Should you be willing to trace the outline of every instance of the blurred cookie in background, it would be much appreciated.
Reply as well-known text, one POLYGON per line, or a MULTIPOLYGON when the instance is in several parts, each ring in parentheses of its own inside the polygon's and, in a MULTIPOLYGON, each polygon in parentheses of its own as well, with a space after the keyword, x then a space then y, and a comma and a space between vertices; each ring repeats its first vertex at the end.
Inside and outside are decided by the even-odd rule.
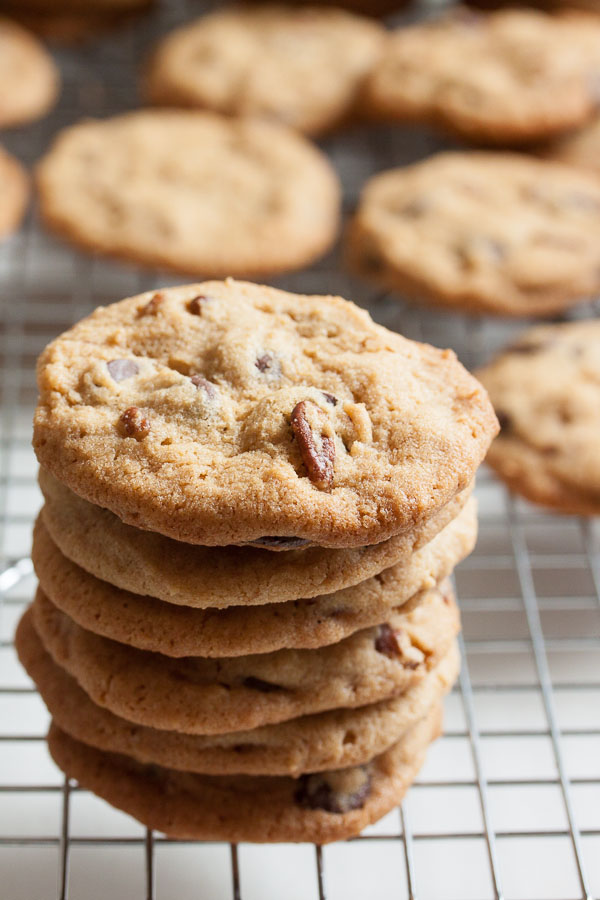
POLYGON ((551 315, 600 291, 600 181, 589 173, 524 155, 484 152, 442 153, 411 166, 383 172, 367 182, 346 236, 347 265, 358 274, 408 298, 466 312, 518 316, 551 315))
POLYGON ((340 190, 337 175, 324 155, 305 138, 279 125, 255 120, 233 119, 206 112, 146 109, 110 119, 85 121, 62 131, 37 170, 41 214, 49 226, 83 247, 143 264, 206 276, 267 275, 303 267, 327 251, 336 236, 339 219, 340 190))
POLYGON ((50 55, 33 35, 13 21, 0 16, 0 128, 19 126, 44 116, 56 101, 59 87, 59 76, 58 71, 50 55))
POLYGON ((29 195, 29 179, 24 169, 19 162, 0 147, 0 196, 3 200, 0 204, 0 239, 13 231, 19 226, 25 212, 29 195))
MULTIPOLYGON (((370 0, 338 0, 334 3, 329 0, 288 0, 289 5, 298 6, 309 6, 317 8, 325 8, 333 6, 350 11, 373 17, 378 17, 393 13, 409 5, 410 0, 370 0)), ((247 5, 252 6, 252 0, 243 0, 247 5)))
POLYGON ((501 425, 501 432, 490 448, 487 461, 509 487, 532 501, 564 513, 587 515, 600 515, 600 320, 585 321, 535 327, 527 332, 513 345, 477 373, 489 393, 501 425))
POLYGON ((487 14, 460 8, 419 25, 399 29, 392 34, 385 52, 366 83, 365 110, 374 117, 405 122, 417 121, 441 127, 475 143, 520 144, 544 139, 584 124, 594 116, 598 106, 600 75, 600 17, 574 12, 552 14, 527 8, 509 9, 487 14))
POLYGON ((162 40, 147 69, 145 89, 151 101, 159 105, 210 109, 231 115, 251 115, 282 122, 300 131, 313 134, 331 129, 353 115, 357 96, 365 78, 381 54, 385 40, 385 31, 377 24, 339 9, 324 7, 288 7, 273 4, 217 11, 180 28, 162 40))

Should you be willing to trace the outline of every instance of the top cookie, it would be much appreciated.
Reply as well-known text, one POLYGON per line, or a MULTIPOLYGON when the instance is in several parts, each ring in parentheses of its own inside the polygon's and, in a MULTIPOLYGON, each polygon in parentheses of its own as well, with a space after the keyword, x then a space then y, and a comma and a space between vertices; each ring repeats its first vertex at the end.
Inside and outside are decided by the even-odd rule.
POLYGON ((24 124, 43 116, 55 102, 59 84, 58 72, 50 56, 39 42, 26 30, 10 20, 0 17, 0 127, 10 127, 24 124))
POLYGON ((39 166, 38 177, 41 213, 49 224, 80 245, 138 262, 206 276, 267 275, 302 267, 326 251, 336 236, 339 213, 339 182, 327 158, 301 136, 281 126, 255 120, 235 120, 204 112, 152 110, 140 111, 102 121, 86 121, 64 130, 39 166))
POLYGON ((525 333, 516 344, 501 354, 479 373, 497 410, 502 430, 489 452, 488 462, 510 486, 531 500, 567 513, 594 515, 600 514, 600 320, 537 327, 525 333))
POLYGON ((25 171, 19 162, 0 147, 0 238, 11 232, 19 226, 25 211, 29 195, 29 180, 25 171))
POLYGON ((195 544, 216 545, 255 541, 265 536, 302 538, 330 548, 371 544, 416 527, 468 485, 498 426, 485 392, 449 352, 411 342, 374 324, 366 312, 337 297, 305 297, 230 279, 147 293, 98 310, 52 343, 39 358, 38 371, 40 398, 35 418, 34 445, 41 464, 81 496, 116 513, 125 522, 195 544))
POLYGON ((382 173, 369 180, 361 195, 361 202, 347 234, 347 260, 352 268, 386 288, 442 306, 476 312, 522 316, 553 314, 600 291, 600 182, 590 174, 524 155, 483 152, 442 153, 411 166, 382 173))
POLYGON ((151 100, 158 104, 212 109, 226 114, 259 116, 280 121, 298 130, 313 134, 333 127, 353 113, 358 89, 380 54, 385 37, 384 29, 374 23, 338 9, 313 7, 293 8, 275 5, 266 5, 253 8, 237 8, 208 15, 175 31, 159 45, 149 66, 147 88, 151 100))
POLYGON ((463 10, 420 25, 397 30, 367 84, 366 103, 377 114, 396 119, 425 121, 440 125, 471 140, 496 143, 523 142, 544 138, 580 125, 593 116, 598 104, 598 78, 600 74, 600 18, 576 12, 552 15, 540 11, 515 9, 503 10, 486 15, 463 10))

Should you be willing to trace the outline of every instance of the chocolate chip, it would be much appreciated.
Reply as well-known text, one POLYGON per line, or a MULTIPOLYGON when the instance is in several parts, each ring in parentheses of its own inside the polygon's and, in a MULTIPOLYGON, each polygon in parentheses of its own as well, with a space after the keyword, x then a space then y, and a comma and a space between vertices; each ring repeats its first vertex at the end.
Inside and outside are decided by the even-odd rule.
POLYGON ((248 676, 243 681, 243 686, 264 693, 272 693, 285 690, 282 686, 251 676, 248 676))
POLYGON ((296 549, 304 547, 311 543, 308 540, 297 537, 262 536, 246 543, 266 548, 285 549, 296 549))
POLYGON ((186 307, 189 313, 193 315, 202 315, 202 308, 205 303, 209 301, 210 298, 205 295, 197 295, 191 299, 187 302, 186 307))
POLYGON ((142 440, 148 436, 151 427, 149 419, 143 414, 139 408, 132 406, 125 410, 121 416, 120 421, 123 430, 127 436, 135 438, 137 440, 142 440))
POLYGON ((391 658, 397 658, 401 655, 401 651, 396 634, 389 624, 386 623, 379 626, 378 633, 375 642, 375 649, 379 652, 391 658))
POLYGON ((215 399, 217 395, 217 389, 215 385, 197 373, 196 375, 191 376, 190 381, 199 389, 203 389, 205 392, 209 400, 215 399))
POLYGON ((150 299, 148 302, 138 309, 138 316, 151 315, 156 315, 159 309, 165 301, 165 295, 161 292, 156 292, 150 299))
POLYGON ((322 394, 328 403, 329 403, 335 407, 339 403, 338 398, 337 398, 332 394, 327 392, 321 391, 322 394))
POLYGON ((311 410, 313 419, 322 419, 324 425, 326 417, 322 410, 312 401, 300 401, 294 408, 291 415, 291 427, 298 444, 300 454, 310 480, 316 486, 322 489, 332 487, 334 475, 335 445, 333 439, 321 431, 317 434, 309 422, 308 415, 311 410))
POLYGON ((115 382, 120 382, 136 375, 139 371, 139 367, 133 360, 123 359, 115 359, 107 362, 107 368, 111 376, 115 382))
POLYGON ((361 767, 346 776, 346 781, 355 773, 355 782, 350 790, 342 790, 344 773, 318 774, 302 775, 298 780, 298 785, 294 797, 296 804, 304 808, 313 809, 319 809, 330 813, 343 814, 355 809, 361 809, 370 793, 371 785, 371 778, 365 768, 361 767))

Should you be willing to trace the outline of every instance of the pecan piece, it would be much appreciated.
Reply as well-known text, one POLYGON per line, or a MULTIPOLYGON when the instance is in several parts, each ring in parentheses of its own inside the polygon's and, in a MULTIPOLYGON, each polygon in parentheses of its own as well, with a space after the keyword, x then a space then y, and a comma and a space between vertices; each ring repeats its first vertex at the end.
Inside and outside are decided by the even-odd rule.
POLYGON ((162 305, 164 303, 165 297, 162 292, 159 291, 153 294, 153 295, 147 303, 138 309, 138 316, 141 317, 147 315, 156 315, 159 309, 162 305))
POLYGON ((127 436, 132 437, 139 441, 144 439, 150 432, 150 421, 142 412, 138 407, 130 407, 123 412, 120 418, 120 422, 123 430, 127 436))
POLYGON ((309 404, 314 410, 313 419, 317 418, 325 424, 326 417, 322 410, 311 401, 300 401, 294 408, 291 415, 291 427, 298 444, 299 450, 310 481, 318 488, 324 489, 332 487, 334 475, 335 445, 333 439, 322 432, 316 433, 309 421, 309 404))

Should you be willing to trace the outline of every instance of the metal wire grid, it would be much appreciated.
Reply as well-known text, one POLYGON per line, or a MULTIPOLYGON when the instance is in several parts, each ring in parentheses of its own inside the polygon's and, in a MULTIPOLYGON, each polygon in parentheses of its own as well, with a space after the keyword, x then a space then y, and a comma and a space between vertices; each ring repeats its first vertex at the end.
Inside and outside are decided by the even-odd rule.
MULTIPOLYGON (((455 573, 464 621, 461 680, 447 703, 447 728, 403 806, 353 841, 324 848, 204 845, 172 841, 137 826, 61 776, 47 759, 44 741, 47 718, 37 695, 16 664, 11 640, 15 622, 32 593, 33 581, 28 551, 31 523, 39 504, 29 426, 35 395, 33 368, 36 355, 50 338, 98 304, 166 282, 163 278, 74 253, 40 231, 33 213, 21 233, 0 248, 1 353, 0 526, 0 867, 5 900, 93 900, 110 890, 113 898, 222 898, 361 898, 559 900, 600 898, 600 534, 590 521, 547 516, 512 498, 484 471, 478 485, 482 532, 477 550, 455 573), (124 849, 128 863, 118 863, 124 849), (189 851, 180 865, 181 848, 189 851)), ((60 109, 47 121, 4 141, 27 162, 39 156, 56 129, 86 113, 108 114, 134 103, 131 93, 133 65, 154 33, 184 17, 174 4, 141 26, 89 48, 61 56, 67 82, 60 109)), ((455 347, 470 366, 485 359, 519 327, 411 309, 386 296, 373 296, 341 274, 334 255, 306 273, 284 279, 283 286, 298 290, 336 291, 363 301, 378 321, 412 336, 455 347)), ((326 146, 343 177, 350 206, 369 172, 424 155, 437 146, 431 137, 382 129, 332 138, 326 146)))

